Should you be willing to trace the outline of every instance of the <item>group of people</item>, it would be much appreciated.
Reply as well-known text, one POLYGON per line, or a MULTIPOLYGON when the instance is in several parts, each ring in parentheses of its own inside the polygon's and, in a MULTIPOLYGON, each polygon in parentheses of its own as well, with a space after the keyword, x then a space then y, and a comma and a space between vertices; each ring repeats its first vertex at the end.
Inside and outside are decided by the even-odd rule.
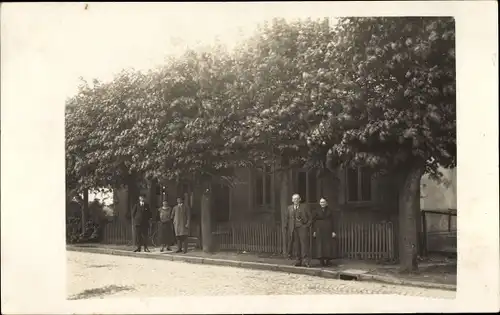
MULTIPOLYGON (((177 205, 171 208, 166 200, 162 202, 162 206, 158 209, 159 225, 158 233, 159 237, 159 242, 162 246, 160 251, 171 250, 171 246, 177 241, 177 252, 187 252, 188 246, 187 242, 189 233, 190 221, 190 208, 184 203, 182 198, 177 198, 177 205)), ((148 245, 148 238, 149 222, 153 215, 149 206, 145 201, 145 197, 141 195, 138 202, 132 209, 132 215, 135 228, 135 243, 137 247, 133 252, 140 252, 142 246, 145 252, 150 252, 148 245)))
POLYGON ((309 207, 305 204, 301 204, 301 196, 295 193, 292 197, 292 204, 288 208, 287 217, 285 221, 285 228, 287 232, 288 246, 288 252, 289 258, 296 257, 295 266, 301 266, 310 267, 311 253, 314 259, 319 259, 321 266, 328 266, 335 257, 336 251, 334 239, 337 235, 334 231, 333 218, 333 213, 328 207, 327 201, 323 197, 320 201, 320 207, 314 211, 310 211, 309 207))
MULTIPOLYGON (((335 257, 335 244, 334 239, 336 235, 334 231, 333 214, 324 198, 320 199, 320 207, 314 211, 310 211, 308 205, 301 203, 301 196, 295 193, 292 197, 292 204, 288 208, 287 217, 284 223, 287 233, 289 258, 296 257, 295 266, 302 266, 309 267, 311 258, 318 259, 322 266, 328 266, 335 257)), ((171 250, 171 246, 177 241, 177 252, 187 252, 188 246, 187 242, 191 218, 190 208, 184 203, 182 198, 177 198, 177 205, 171 208, 167 201, 163 201, 162 206, 158 209, 159 223, 159 239, 162 246, 160 251, 171 250)), ((136 252, 140 252, 142 246, 146 252, 150 251, 147 246, 148 240, 149 221, 153 217, 149 206, 145 201, 145 197, 141 195, 137 204, 133 207, 132 212, 136 233, 135 234, 136 252)))

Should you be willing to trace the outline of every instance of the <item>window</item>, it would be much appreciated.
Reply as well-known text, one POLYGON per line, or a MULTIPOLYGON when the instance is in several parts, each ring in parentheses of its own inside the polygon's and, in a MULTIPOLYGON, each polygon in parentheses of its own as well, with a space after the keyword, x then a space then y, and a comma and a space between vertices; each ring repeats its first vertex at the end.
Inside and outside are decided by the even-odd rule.
POLYGON ((318 190, 317 173, 315 170, 305 171, 302 170, 297 172, 296 178, 295 191, 300 195, 303 202, 310 203, 314 203, 318 202, 318 190))
POLYGON ((265 166, 261 169, 257 170, 256 174, 255 183, 255 189, 256 205, 261 206, 268 205, 272 205, 272 173, 270 167, 265 166))
POLYGON ((372 180, 371 182, 372 176, 370 169, 366 167, 360 168, 353 168, 347 169, 346 174, 347 202, 364 202, 372 200, 372 180))

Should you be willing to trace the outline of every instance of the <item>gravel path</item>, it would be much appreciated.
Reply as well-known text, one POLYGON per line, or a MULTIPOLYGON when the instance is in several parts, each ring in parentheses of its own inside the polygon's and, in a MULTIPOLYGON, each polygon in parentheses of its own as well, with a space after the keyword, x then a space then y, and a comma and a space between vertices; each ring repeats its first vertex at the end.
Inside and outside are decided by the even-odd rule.
POLYGON ((304 275, 290 274, 278 272, 196 264, 149 259, 67 251, 68 264, 67 273, 69 299, 81 299, 111 297, 157 297, 177 295, 210 295, 214 296, 229 295, 304 294, 392 294, 444 298, 455 298, 455 292, 450 291, 391 285, 368 282, 345 281, 304 275))

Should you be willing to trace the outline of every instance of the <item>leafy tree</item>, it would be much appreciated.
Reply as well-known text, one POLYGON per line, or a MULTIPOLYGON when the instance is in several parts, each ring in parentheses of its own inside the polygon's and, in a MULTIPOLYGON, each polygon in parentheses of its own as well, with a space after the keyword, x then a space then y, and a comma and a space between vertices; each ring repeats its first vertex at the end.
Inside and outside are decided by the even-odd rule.
POLYGON ((328 90, 314 77, 327 74, 330 64, 325 62, 324 51, 333 38, 333 32, 327 19, 320 21, 307 20, 303 21, 297 20, 290 23, 283 19, 275 19, 270 23, 264 23, 247 42, 242 45, 236 52, 238 80, 232 92, 236 95, 238 110, 242 116, 241 132, 234 141, 240 141, 253 147, 250 151, 256 161, 260 159, 269 164, 275 159, 281 157, 288 161, 290 168, 313 160, 308 158, 307 136, 310 130, 316 128, 326 112, 321 108, 332 104, 327 94, 319 92, 328 90))
POLYGON ((437 165, 448 167, 456 165, 454 21, 449 18, 343 18, 332 28, 328 20, 287 22, 281 18, 265 24, 248 40, 231 54, 219 47, 199 51, 189 50, 183 57, 170 59, 164 67, 147 73, 124 72, 108 83, 83 84, 78 94, 69 101, 66 115, 67 127, 67 181, 70 187, 94 187, 135 183, 140 178, 163 179, 202 178, 206 173, 219 176, 232 167, 246 165, 250 160, 270 164, 279 157, 289 161, 291 166, 305 163, 326 168, 367 165, 396 174, 400 177, 401 261, 404 270, 416 270, 415 260, 417 191, 422 173, 427 172, 439 176, 437 165))
MULTIPOLYGON (((370 166, 378 171, 389 172, 399 178, 400 238, 400 254, 402 269, 408 271, 416 269, 417 224, 419 216, 418 186, 423 172, 439 176, 438 165, 449 167, 456 165, 454 20, 450 18, 343 18, 331 29, 328 21, 297 21, 290 23, 277 19, 270 25, 264 25, 238 52, 239 84, 246 87, 247 93, 241 93, 239 109, 245 116, 243 123, 247 143, 266 144, 276 150, 279 155, 295 158, 296 164, 308 163, 332 169, 336 167, 370 166)), ((250 152, 267 158, 259 146, 255 146, 250 152)))
POLYGON ((84 81, 80 87, 79 94, 67 101, 66 114, 66 144, 67 178, 78 178, 78 182, 71 181, 71 184, 86 188, 105 187, 110 186, 115 187, 125 184, 129 175, 134 171, 139 171, 140 167, 136 162, 140 153, 136 139, 142 134, 136 126, 140 123, 141 111, 138 105, 139 85, 138 81, 142 78, 137 74, 124 71, 112 81, 104 84, 94 79, 93 86, 84 81))
MULTIPOLYGON (((66 167, 67 189, 82 192, 88 196, 88 190, 103 187, 115 188, 125 186, 130 190, 130 202, 136 198, 139 186, 143 185, 142 179, 148 165, 145 161, 149 161, 148 153, 144 148, 144 140, 149 133, 150 117, 144 109, 147 104, 148 96, 146 92, 148 85, 148 75, 135 71, 122 71, 111 82, 103 83, 93 79, 92 85, 83 81, 79 88, 79 92, 67 101, 66 112, 66 167)), ((84 201, 84 213, 88 213, 88 203, 84 201)))
POLYGON ((399 194, 400 224, 400 258, 403 271, 416 270, 417 227, 419 204, 418 191, 421 177, 426 172, 439 177, 438 166, 451 167, 456 166, 456 120, 454 18, 342 18, 335 28, 335 40, 324 55, 340 68, 335 68, 336 78, 333 84, 338 92, 334 99, 343 107, 339 113, 333 110, 311 134, 311 148, 329 148, 328 158, 331 163, 347 166, 366 165, 391 172, 400 177, 399 194))
POLYGON ((233 70, 234 59, 220 47, 215 47, 199 51, 189 50, 180 59, 173 59, 164 67, 153 74, 152 85, 149 92, 152 98, 151 105, 148 110, 153 112, 157 123, 151 132, 152 139, 150 160, 155 166, 146 174, 153 178, 160 179, 189 179, 198 178, 208 174, 216 175, 234 166, 244 164, 246 157, 243 153, 241 146, 231 141, 233 134, 238 132, 238 120, 235 114, 230 109, 231 99, 227 97, 227 92, 235 80, 236 76, 233 70))

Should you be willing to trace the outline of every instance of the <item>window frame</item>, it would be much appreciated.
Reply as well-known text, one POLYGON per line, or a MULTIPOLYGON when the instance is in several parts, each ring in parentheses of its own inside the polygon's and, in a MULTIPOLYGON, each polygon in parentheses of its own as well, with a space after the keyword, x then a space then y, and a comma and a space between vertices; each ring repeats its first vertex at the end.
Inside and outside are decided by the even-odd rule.
POLYGON ((363 199, 363 180, 365 177, 362 170, 367 170, 371 173, 370 169, 367 167, 356 167, 357 181, 357 196, 356 200, 351 200, 350 195, 349 170, 351 170, 354 168, 349 168, 345 169, 345 199, 346 203, 351 204, 365 204, 374 202, 375 199, 373 193, 373 174, 370 174, 370 179, 368 183, 369 185, 370 197, 367 201, 363 199))
POLYGON ((305 187, 306 195, 304 196, 301 194, 300 196, 303 203, 310 204, 314 204, 319 202, 320 195, 321 191, 321 184, 318 178, 318 174, 319 170, 315 169, 297 169, 295 173, 293 187, 294 185, 294 193, 299 193, 300 195, 299 188, 299 177, 301 173, 305 174, 306 182, 305 187), (313 202, 310 200, 311 186, 310 187, 311 174, 314 179, 315 183, 315 194, 313 202))
POLYGON ((264 165, 265 166, 260 166, 254 169, 253 192, 253 204, 258 208, 272 208, 275 200, 274 191, 275 180, 274 175, 274 170, 272 166, 268 166, 264 165), (262 185, 261 189, 262 197, 262 203, 259 203, 257 190, 258 192, 257 182, 260 175, 262 178, 262 185), (267 175, 270 179, 270 183, 267 183, 267 175), (270 197, 268 201, 266 197, 270 197))

